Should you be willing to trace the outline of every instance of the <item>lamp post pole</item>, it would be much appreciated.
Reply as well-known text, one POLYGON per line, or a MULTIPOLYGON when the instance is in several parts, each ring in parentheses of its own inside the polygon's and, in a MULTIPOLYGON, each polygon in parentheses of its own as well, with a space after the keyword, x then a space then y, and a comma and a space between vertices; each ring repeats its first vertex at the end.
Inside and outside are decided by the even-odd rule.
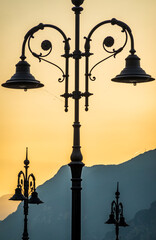
POLYGON ((79 24, 80 13, 83 9, 79 6, 77 7, 73 7, 73 9, 72 9, 75 13, 75 50, 73 54, 73 57, 75 61, 75 91, 73 92, 73 96, 75 103, 75 120, 73 125, 74 129, 73 148, 73 150, 71 156, 71 162, 69 165, 71 169, 72 179, 72 233, 71 231, 72 240, 80 240, 81 238, 81 175, 82 169, 84 165, 82 162, 83 157, 82 156, 80 149, 80 132, 79 111, 79 101, 81 97, 81 94, 79 90, 79 62, 81 57, 81 53, 79 47, 79 40, 80 22, 79 24))
POLYGON ((23 205, 24 211, 24 227, 22 239, 25 240, 29 240, 28 229, 28 204, 39 204, 43 203, 38 197, 38 195, 36 191, 35 180, 35 176, 32 174, 28 175, 29 162, 28 157, 28 148, 26 148, 26 158, 24 162, 25 173, 22 171, 19 172, 18 177, 18 182, 17 187, 15 191, 15 194, 8 200, 19 201, 24 201, 24 207, 23 205), (30 199, 28 198, 29 196, 29 190, 31 194, 32 194, 30 199), (22 191, 23 189, 23 193, 22 195, 22 191), (32 179, 31 181, 29 180, 32 179))
MULTIPOLYGON (((26 149, 26 158, 24 162, 25 174, 23 175, 24 177, 24 195, 26 199, 24 199, 24 228, 23 235, 22 239, 24 240, 28 240, 29 239, 28 232, 28 225, 27 227, 28 223, 28 198, 29 184, 28 175, 29 161, 27 157, 28 157, 28 149, 26 149)), ((34 184, 35 186, 35 178, 33 174, 33 178, 34 184)), ((20 175, 23 173, 21 172, 20 171, 18 179, 20 179, 20 175)))
POLYGON ((25 90, 33 88, 40 88, 45 85, 36 80, 30 72, 30 66, 26 60, 25 62, 26 56, 25 54, 26 44, 28 44, 28 48, 32 55, 40 61, 44 61, 58 68, 62 74, 62 78, 58 79, 59 83, 65 81, 65 92, 61 95, 65 100, 65 112, 68 112, 68 99, 71 98, 74 100, 74 122, 73 127, 74 131, 73 138, 73 148, 69 165, 71 169, 72 181, 72 221, 71 240, 81 240, 81 177, 82 169, 84 165, 82 161, 83 159, 81 152, 80 139, 79 105, 80 98, 85 96, 85 110, 88 111, 89 103, 89 97, 94 94, 89 92, 89 80, 94 81, 95 77, 92 76, 92 72, 95 67, 109 58, 114 57, 122 51, 130 38, 130 54, 126 59, 126 66, 121 73, 111 80, 115 82, 131 83, 135 85, 138 83, 151 81, 155 80, 140 67, 140 58, 135 54, 134 43, 132 32, 129 26, 123 22, 115 19, 107 20, 101 22, 94 27, 85 38, 84 52, 80 52, 80 14, 83 9, 81 6, 85 0, 72 0, 73 7, 72 9, 75 14, 75 48, 73 52, 70 52, 69 39, 60 28, 54 25, 41 23, 28 31, 25 36, 23 42, 21 60, 16 65, 16 73, 11 78, 11 79, 2 84, 3 87, 17 89, 23 89, 25 90), (106 25, 106 24, 117 25, 122 31, 125 36, 125 42, 121 47, 115 50, 114 45, 114 39, 110 36, 106 37, 103 42, 103 48, 110 55, 96 63, 91 69, 89 65, 89 58, 93 53, 90 52, 92 36, 99 27, 106 25), (34 34, 39 31, 46 28, 51 28, 56 30, 63 37, 64 49, 64 53, 62 56, 65 60, 65 70, 56 64, 46 59, 46 57, 52 52, 52 43, 48 40, 44 40, 41 45, 42 50, 47 52, 43 54, 34 52, 31 48, 30 42, 34 38, 34 34), (69 81, 69 60, 71 57, 75 62, 75 87, 73 92, 69 93, 68 89, 69 81), (81 93, 79 85, 79 63, 81 58, 85 58, 85 91, 81 93))
POLYGON ((114 224, 115 226, 116 240, 119 240, 119 227, 125 227, 129 226, 125 221, 125 219, 123 215, 123 204, 120 202, 119 204, 119 198, 120 194, 119 189, 119 183, 117 183, 117 190, 115 194, 116 201, 112 201, 111 206, 111 213, 108 220, 104 223, 109 224, 114 224))

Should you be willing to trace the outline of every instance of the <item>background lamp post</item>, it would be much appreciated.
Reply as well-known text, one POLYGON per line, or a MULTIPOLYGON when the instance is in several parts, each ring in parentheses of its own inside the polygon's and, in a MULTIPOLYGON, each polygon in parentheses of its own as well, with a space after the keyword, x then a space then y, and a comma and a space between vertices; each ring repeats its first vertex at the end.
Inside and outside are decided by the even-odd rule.
POLYGON ((111 214, 109 215, 109 219, 104 223, 109 224, 114 224, 115 226, 116 240, 119 240, 119 227, 125 227, 129 226, 125 221, 125 219, 123 215, 123 206, 121 202, 119 204, 119 198, 120 194, 119 189, 119 183, 117 183, 117 190, 115 194, 116 200, 117 201, 112 201, 111 206, 111 214))
POLYGON ((28 215, 28 204, 39 204, 43 203, 38 197, 38 193, 36 192, 35 181, 35 176, 32 174, 28 175, 29 162, 28 157, 28 148, 26 148, 26 158, 24 162, 25 173, 22 171, 20 171, 18 175, 18 180, 17 187, 15 190, 15 194, 8 200, 19 201, 24 201, 24 229, 22 238, 23 240, 27 240, 29 239, 27 223, 28 221, 27 217, 28 215), (31 194, 30 200, 29 198, 28 198, 30 194, 31 194), (32 179, 31 181, 29 180, 32 179), (23 195, 22 193, 23 190, 23 195))
POLYGON ((36 80, 30 72, 30 65, 25 61, 26 57, 25 52, 27 43, 32 55, 40 61, 44 61, 49 63, 58 68, 62 74, 62 78, 59 78, 58 82, 65 82, 65 92, 61 95, 65 100, 65 111, 68 112, 68 99, 72 98, 75 104, 74 109, 74 122, 73 126, 74 130, 73 143, 73 150, 71 156, 71 161, 69 165, 71 169, 72 179, 72 240, 81 240, 81 173, 84 165, 82 161, 83 159, 81 152, 80 139, 80 132, 79 109, 79 104, 80 98, 85 97, 85 110, 88 111, 89 103, 89 97, 94 94, 89 92, 89 80, 96 80, 92 75, 93 69, 102 62, 111 57, 114 57, 122 51, 126 45, 129 37, 130 41, 130 53, 126 60, 126 66, 121 73, 111 80, 116 82, 131 83, 135 85, 138 83, 151 81, 155 80, 140 67, 140 58, 135 54, 134 41, 131 30, 128 25, 121 21, 114 19, 103 21, 96 25, 89 33, 85 39, 84 51, 80 51, 80 14, 83 9, 81 6, 85 0, 72 0, 73 7, 72 9, 75 14, 75 48, 73 52, 70 51, 69 39, 59 27, 49 24, 39 24, 28 31, 24 38, 22 49, 21 61, 18 62, 16 66, 16 73, 11 78, 11 79, 2 84, 3 87, 17 89, 23 89, 25 90, 33 88, 39 88, 45 86, 40 81, 36 80), (103 47, 106 52, 110 54, 109 56, 103 59, 90 68, 89 63, 90 56, 94 54, 90 52, 92 36, 98 28, 106 24, 117 25, 122 31, 125 36, 125 41, 122 47, 115 50, 113 46, 114 44, 114 39, 110 36, 106 37, 103 42, 103 47), (42 42, 41 47, 45 52, 45 54, 38 54, 31 49, 30 43, 36 32, 46 29, 47 28, 51 28, 60 33, 63 38, 64 48, 64 53, 62 56, 65 60, 65 69, 63 70, 56 64, 44 59, 52 52, 52 45, 50 41, 46 40, 42 42), (79 65, 81 58, 85 58, 85 91, 81 92, 79 88, 79 65), (75 71, 75 84, 73 92, 69 93, 68 89, 69 81, 69 59, 73 59, 75 63, 74 69, 75 71))

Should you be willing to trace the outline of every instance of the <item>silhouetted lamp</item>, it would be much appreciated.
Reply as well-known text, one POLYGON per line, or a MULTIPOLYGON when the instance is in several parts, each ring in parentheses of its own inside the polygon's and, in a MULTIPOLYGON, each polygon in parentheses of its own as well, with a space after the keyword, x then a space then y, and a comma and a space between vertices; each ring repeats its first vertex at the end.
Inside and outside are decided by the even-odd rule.
POLYGON ((35 190, 33 193, 32 191, 32 194, 29 200, 28 201, 29 204, 39 204, 44 203, 39 199, 38 194, 35 190))
POLYGON ((35 181, 35 177, 32 173, 28 175, 28 170, 30 161, 28 159, 28 148, 26 148, 26 159, 24 160, 24 164, 25 172, 21 171, 20 171, 18 175, 18 179, 17 188, 15 189, 15 193, 9 200, 19 201, 23 201, 24 199, 24 228, 22 240, 29 240, 27 222, 28 224, 28 204, 39 204, 43 203, 39 198, 37 192, 36 193, 35 181), (30 193, 31 195, 30 200, 29 197, 30 193), (22 191, 22 189, 24 194, 23 196, 22 191), (31 181, 29 180, 32 179, 31 181))
POLYGON ((111 214, 109 215, 109 219, 104 223, 109 224, 114 224, 115 226, 116 240, 118 240, 119 234, 119 227, 125 227, 130 226, 125 222, 125 218, 123 216, 123 206, 121 202, 119 204, 119 198, 120 194, 119 189, 119 183, 117 183, 117 190, 115 194, 116 198, 116 200, 112 201, 111 206, 111 214))
POLYGON ((45 85, 41 84, 38 80, 37 81, 34 77, 30 72, 30 65, 25 61, 19 61, 16 65, 16 73, 12 76, 10 80, 6 81, 6 83, 2 84, 3 87, 17 89, 24 89, 26 91, 28 89, 36 88, 40 88, 44 86, 45 85))
POLYGON ((22 201, 27 199, 21 192, 21 188, 19 187, 18 186, 15 190, 15 194, 8 200, 18 201, 22 201))
POLYGON ((126 63, 126 67, 121 71, 121 73, 111 80, 115 82, 128 83, 133 83, 135 86, 138 83, 145 82, 149 82, 155 80, 150 75, 146 74, 146 73, 140 66, 140 58, 136 55, 131 54, 125 59, 126 63))

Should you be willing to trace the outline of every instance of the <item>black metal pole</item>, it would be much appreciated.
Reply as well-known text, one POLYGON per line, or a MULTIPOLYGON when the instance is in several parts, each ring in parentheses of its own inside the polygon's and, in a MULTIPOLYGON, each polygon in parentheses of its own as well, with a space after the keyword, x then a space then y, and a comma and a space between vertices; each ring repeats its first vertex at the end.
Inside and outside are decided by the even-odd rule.
POLYGON ((22 239, 24 240, 28 240, 29 239, 28 232, 27 221, 28 223, 27 215, 28 217, 28 199, 24 200, 24 228, 23 235, 22 239))
POLYGON ((75 50, 73 54, 73 58, 75 59, 75 91, 73 92, 73 96, 75 103, 75 117, 74 115, 75 120, 73 125, 74 131, 73 146, 73 150, 71 156, 71 162, 69 165, 71 169, 72 179, 72 210, 72 218, 71 239, 74 240, 81 240, 81 188, 81 180, 82 182, 81 175, 82 169, 84 165, 82 162, 83 157, 82 156, 81 152, 80 139, 80 125, 81 127, 79 120, 79 100, 81 96, 81 94, 79 90, 79 61, 81 57, 81 53, 79 47, 79 41, 80 17, 80 12, 84 9, 79 6, 76 6, 72 9, 75 13, 75 50))
POLYGON ((116 196, 116 206, 115 210, 116 218, 116 229, 115 227, 116 233, 116 240, 119 240, 119 194, 120 196, 119 187, 119 183, 117 183, 117 190, 115 194, 116 196))
POLYGON ((26 158, 24 162, 25 166, 24 165, 25 169, 25 173, 24 186, 24 195, 26 198, 24 201, 24 228, 23 235, 22 239, 25 240, 29 240, 28 229, 28 225, 27 227, 28 223, 28 187, 29 189, 28 182, 28 176, 29 160, 27 159, 28 149, 26 149, 26 158))

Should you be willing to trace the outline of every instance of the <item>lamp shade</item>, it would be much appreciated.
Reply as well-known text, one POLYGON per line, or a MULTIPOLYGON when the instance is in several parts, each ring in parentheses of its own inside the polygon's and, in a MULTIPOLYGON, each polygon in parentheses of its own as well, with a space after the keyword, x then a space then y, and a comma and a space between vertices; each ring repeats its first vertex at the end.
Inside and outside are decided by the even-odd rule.
POLYGON ((30 66, 27 62, 23 60, 24 61, 19 61, 16 65, 16 72, 11 78, 11 79, 2 84, 3 87, 17 89, 23 89, 25 90, 35 88, 39 88, 44 86, 44 85, 34 78, 34 77, 30 72, 30 66))
POLYGON ((125 218, 121 215, 120 217, 119 226, 124 226, 122 227, 130 226, 125 222, 125 218))
POLYGON ((38 197, 38 193, 35 191, 34 191, 31 196, 29 200, 28 201, 29 204, 39 204, 43 203, 38 197))
POLYGON ((21 192, 21 187, 20 189, 19 187, 15 189, 15 194, 8 200, 18 201, 22 201, 28 199, 25 197, 24 196, 21 192))
POLYGON ((129 83, 133 83, 135 86, 137 83, 146 82, 156 80, 149 75, 147 74, 146 73, 140 66, 140 59, 137 55, 133 55, 131 54, 125 59, 126 63, 126 67, 121 71, 121 73, 111 80, 115 82, 129 83))
POLYGON ((109 215, 109 219, 104 223, 109 224, 116 224, 116 221, 114 217, 114 213, 112 213, 109 215))

